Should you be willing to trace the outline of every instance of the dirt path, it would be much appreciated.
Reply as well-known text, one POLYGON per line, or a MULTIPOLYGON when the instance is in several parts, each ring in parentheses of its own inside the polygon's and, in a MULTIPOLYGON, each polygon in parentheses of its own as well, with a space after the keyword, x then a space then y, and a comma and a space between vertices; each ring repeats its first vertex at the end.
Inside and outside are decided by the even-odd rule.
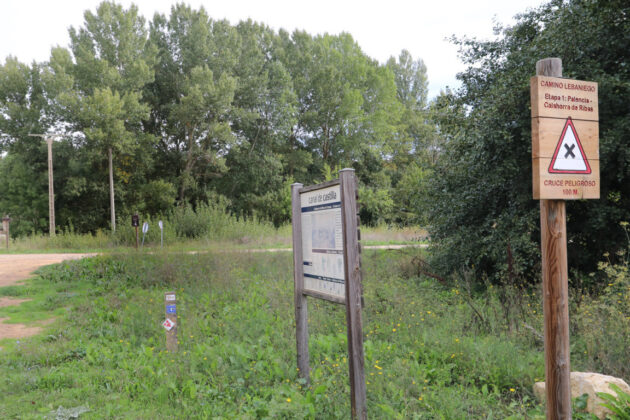
MULTIPOLYGON (((34 271, 43 266, 59 263, 66 260, 73 260, 96 255, 96 254, 10 254, 6 255, 0 255, 0 287, 15 285, 32 276, 34 271)), ((52 322, 52 319, 39 322, 34 326, 28 326, 21 324, 6 324, 3 322, 9 318, 0 318, 0 339, 8 338, 13 339, 23 338, 38 334, 41 330, 41 327, 52 322)), ((13 306, 20 304, 30 299, 16 299, 5 297, 0 297, 0 307, 13 306)))
POLYGON ((97 254, 4 254, 0 256, 0 287, 8 286, 17 284, 22 280, 29 278, 35 270, 43 266, 59 263, 65 260, 73 260, 96 255, 97 254))

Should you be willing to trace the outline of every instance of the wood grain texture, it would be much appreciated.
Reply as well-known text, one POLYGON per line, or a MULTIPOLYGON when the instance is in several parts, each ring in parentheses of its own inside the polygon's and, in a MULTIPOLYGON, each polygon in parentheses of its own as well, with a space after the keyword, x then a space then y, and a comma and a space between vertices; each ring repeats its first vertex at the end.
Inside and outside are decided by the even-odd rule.
POLYGON ((530 79, 531 96, 532 100, 531 105, 531 114, 532 118, 539 117, 564 118, 570 117, 575 120, 581 120, 598 121, 599 110, 598 109, 598 84, 595 82, 553 77, 535 76, 530 79))
POLYGON ((306 380, 308 385, 310 382, 310 375, 308 341, 307 304, 307 298, 304 292, 303 256, 302 243, 301 210, 300 191, 304 185, 296 183, 291 185, 292 199, 292 230, 294 273, 294 299, 296 323, 296 335, 297 363, 300 377, 306 380))
POLYGON ((562 69, 562 60, 559 58, 544 58, 546 59, 539 60, 536 64, 536 75, 542 76, 557 77, 562 77, 563 70, 562 69))
POLYGON ((304 295, 313 297, 329 301, 331 302, 345 305, 346 301, 346 300, 347 299, 336 296, 331 295, 324 293, 319 292, 314 290, 304 289, 303 292, 304 295))
POLYGON ((335 180, 328 181, 318 184, 303 187, 299 189, 299 193, 303 193, 318 190, 341 184, 339 179, 335 179, 335 180))
POLYGON ((340 173, 342 209, 345 271, 346 269, 346 302, 347 328, 349 355, 349 364, 352 419, 367 419, 366 391, 364 367, 364 357, 362 323, 362 305, 361 300, 362 294, 360 254, 358 240, 357 207, 356 202, 357 193, 355 173, 353 169, 342 169, 340 173))
MULTIPOLYGON (((533 195, 533 199, 557 199, 568 200, 600 198, 599 151, 598 94, 598 83, 538 75, 531 78, 530 83, 531 90, 533 195), (576 155, 570 156, 557 149, 570 119, 571 119, 571 130, 579 140, 581 152, 588 162, 589 173, 551 173, 549 169, 555 154, 560 167, 569 167, 576 155)), ((556 71, 562 64, 542 63, 538 68, 556 71)))
MULTIPOLYGON (((541 200, 540 205, 543 296, 545 361, 546 383, 547 420, 562 420, 571 419, 570 368, 568 297, 568 274, 566 228, 566 215, 565 202, 561 200, 541 200)), ((562 77, 562 64, 560 59, 551 58, 538 61, 536 67, 538 75, 557 77, 562 77)))

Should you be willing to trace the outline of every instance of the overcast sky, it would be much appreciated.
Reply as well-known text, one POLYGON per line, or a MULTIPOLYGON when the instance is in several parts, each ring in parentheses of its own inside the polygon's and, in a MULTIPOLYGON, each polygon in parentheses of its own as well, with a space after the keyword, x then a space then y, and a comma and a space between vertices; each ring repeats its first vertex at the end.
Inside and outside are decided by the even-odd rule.
MULTIPOLYGON (((458 87, 455 74, 464 69, 457 56, 457 48, 444 39, 453 35, 490 39, 495 21, 506 25, 512 23, 514 15, 547 2, 542 0, 424 0, 382 0, 378 1, 334 0, 221 0, 193 0, 185 2, 197 9, 202 4, 213 19, 227 19, 233 24, 248 18, 264 23, 277 30, 283 28, 291 32, 295 29, 305 30, 312 34, 349 32, 367 55, 383 62, 407 48, 415 58, 423 59, 428 69, 430 97, 434 96, 447 86, 458 87)), ((0 63, 9 55, 15 56, 22 62, 47 61, 52 45, 68 46, 68 28, 82 26, 85 9, 95 10, 101 0, 0 0, 0 63)), ((149 21, 156 12, 168 14, 175 1, 168 0, 117 1, 127 7, 132 3, 138 5, 140 13, 149 21)))

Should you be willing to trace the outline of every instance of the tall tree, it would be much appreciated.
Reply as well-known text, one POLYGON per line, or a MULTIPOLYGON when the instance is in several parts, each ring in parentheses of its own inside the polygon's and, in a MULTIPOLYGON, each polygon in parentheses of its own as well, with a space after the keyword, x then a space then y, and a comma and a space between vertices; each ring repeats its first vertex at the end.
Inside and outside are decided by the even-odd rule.
POLYGON ((21 234, 45 230, 47 217, 46 147, 40 138, 29 137, 28 133, 44 133, 53 122, 48 109, 42 78, 42 66, 34 63, 30 66, 19 62, 15 57, 8 57, 4 64, 0 65, 0 156, 7 154, 2 160, 0 173, 0 212, 12 214, 14 221, 12 225, 12 234, 21 234))
POLYGON ((562 57, 564 77, 597 81, 599 85, 601 186, 601 199, 567 203, 569 266, 587 272, 594 271, 601 254, 627 247, 627 239, 618 222, 630 220, 630 162, 628 106, 630 99, 630 39, 627 35, 630 28, 630 5, 623 1, 572 0, 555 1, 518 16, 515 26, 500 29, 496 40, 483 42, 465 39, 459 41, 464 59, 470 67, 458 77, 462 82, 461 91, 443 98, 440 129, 448 137, 431 183, 433 208, 430 213, 433 240, 436 245, 434 263, 446 271, 466 267, 490 274, 497 282, 507 273, 532 278, 539 274, 539 206, 531 197, 531 124, 529 106, 529 79, 535 72, 535 61, 547 57, 562 57))
POLYGON ((179 200, 181 204, 193 197, 204 199, 208 182, 226 172, 224 157, 234 140, 229 121, 236 83, 233 73, 239 47, 237 32, 225 21, 211 21, 203 7, 196 11, 180 3, 173 7, 168 19, 163 15, 156 15, 151 24, 151 43, 157 47, 160 59, 156 67, 156 81, 147 87, 148 96, 153 109, 150 127, 160 139, 161 152, 169 156, 174 165, 176 172, 173 176, 179 184, 179 200))
POLYGON ((400 121, 400 105, 396 100, 396 89, 392 74, 367 57, 348 33, 337 36, 325 35, 314 38, 305 33, 295 32, 286 47, 285 61, 291 72, 299 103, 298 126, 295 134, 299 141, 315 152, 320 162, 318 174, 325 163, 332 167, 340 164, 349 165, 352 161, 360 159, 361 151, 366 148, 375 148, 379 150, 389 145, 400 121))
POLYGON ((106 153, 108 163, 111 229, 115 231, 114 170, 113 159, 115 154, 119 155, 134 156, 142 141, 151 141, 148 137, 141 135, 142 121, 148 117, 149 107, 142 102, 142 88, 153 79, 153 66, 156 51, 147 44, 148 35, 143 17, 139 16, 137 7, 132 5, 128 10, 112 2, 103 2, 98 7, 95 14, 89 11, 84 13, 85 25, 78 29, 70 28, 71 50, 75 61, 70 65, 62 53, 52 54, 50 66, 63 71, 73 78, 73 89, 66 90, 60 98, 60 103, 66 111, 66 118, 74 124, 72 128, 83 133, 88 147, 106 153))
POLYGON ((232 208, 239 213, 256 214, 279 223, 285 220, 288 214, 276 214, 277 203, 282 201, 281 195, 286 181, 291 177, 290 168, 293 163, 294 150, 287 143, 297 119, 297 99, 288 69, 277 59, 279 40, 276 34, 268 27, 248 21, 236 25, 241 45, 238 65, 234 69, 238 81, 231 115, 232 127, 237 140, 235 146, 230 149, 226 162, 229 170, 220 184, 220 191, 229 196, 233 201, 232 208))

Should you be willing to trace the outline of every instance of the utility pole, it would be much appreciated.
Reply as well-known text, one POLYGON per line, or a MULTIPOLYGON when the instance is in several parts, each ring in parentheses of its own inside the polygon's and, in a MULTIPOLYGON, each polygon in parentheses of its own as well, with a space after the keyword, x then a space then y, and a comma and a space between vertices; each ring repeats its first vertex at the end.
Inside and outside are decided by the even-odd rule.
POLYGON ((115 208, 114 191, 113 168, 112 148, 110 147, 108 150, 109 177, 110 195, 110 203, 111 225, 111 229, 115 234, 116 228, 115 208))
POLYGON ((62 134, 51 133, 53 134, 29 134, 29 136, 34 137, 39 137, 45 139, 47 143, 48 149, 48 167, 49 189, 49 230, 50 236, 55 236, 56 229, 55 228, 54 192, 53 177, 53 169, 52 144, 54 137, 58 137, 62 134))

